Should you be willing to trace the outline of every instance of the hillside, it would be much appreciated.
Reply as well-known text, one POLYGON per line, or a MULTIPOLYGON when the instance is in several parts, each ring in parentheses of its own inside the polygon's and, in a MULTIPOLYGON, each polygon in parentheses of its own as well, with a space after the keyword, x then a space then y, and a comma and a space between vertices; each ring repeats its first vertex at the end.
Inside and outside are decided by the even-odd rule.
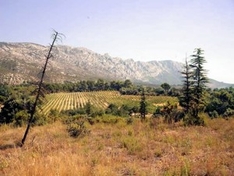
MULTIPOLYGON (((85 48, 75 48, 68 46, 63 46, 59 45, 54 48, 53 52, 53 56, 49 62, 49 63, 45 80, 48 82, 55 82, 74 81, 88 79, 97 79, 99 78, 107 80, 122 80, 129 79, 135 83, 156 84, 158 85, 166 82, 170 84, 181 84, 181 76, 179 72, 182 67, 182 63, 169 60, 161 61, 137 62, 132 59, 125 60, 116 57, 112 57, 107 54, 101 55, 85 48)), ((0 42, 0 81, 1 83, 5 82, 11 84, 18 84, 27 81, 37 81, 41 70, 45 60, 45 56, 48 51, 48 47, 31 43, 8 43, 0 42)), ((223 83, 218 83, 219 87, 225 86, 223 83)), ((213 80, 211 83, 211 88, 212 86, 213 80)))

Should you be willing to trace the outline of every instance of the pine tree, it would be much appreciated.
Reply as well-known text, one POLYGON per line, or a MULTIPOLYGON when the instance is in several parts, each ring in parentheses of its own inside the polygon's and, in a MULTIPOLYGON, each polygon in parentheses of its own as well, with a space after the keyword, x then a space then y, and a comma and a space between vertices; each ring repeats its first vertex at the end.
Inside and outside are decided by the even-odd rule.
POLYGON ((190 103, 192 99, 192 89, 193 83, 192 79, 193 77, 193 73, 190 66, 188 64, 187 57, 185 62, 184 69, 185 70, 181 71, 181 72, 183 80, 184 78, 183 83, 182 94, 180 98, 179 99, 180 107, 181 105, 184 109, 185 113, 188 113, 190 108, 190 103))
POLYGON ((198 113, 200 106, 204 104, 203 95, 206 88, 206 83, 208 83, 208 79, 206 75, 206 71, 203 66, 206 62, 205 58, 203 56, 204 52, 202 49, 198 48, 194 50, 194 54, 190 57, 192 57, 190 66, 193 68, 193 73, 194 87, 193 91, 194 97, 194 101, 196 104, 197 109, 196 110, 196 115, 198 115, 198 113))
POLYGON ((191 64, 189 65, 192 69, 192 83, 193 83, 192 87, 191 98, 189 105, 189 117, 186 122, 186 124, 191 125, 202 125, 205 123, 204 122, 199 116, 199 112, 202 110, 205 103, 204 100, 204 92, 206 88, 206 83, 208 83, 208 79, 206 75, 206 70, 204 69, 204 65, 206 62, 205 58, 203 56, 204 52, 202 49, 198 48, 196 48, 193 55, 191 55, 191 64))
POLYGON ((140 105, 140 109, 139 110, 141 117, 142 120, 145 120, 147 112, 147 107, 146 109, 147 106, 145 94, 145 91, 143 87, 142 91, 140 105))
POLYGON ((185 64, 184 69, 181 73, 183 78, 184 78, 182 91, 182 95, 180 98, 180 104, 184 109, 186 114, 187 114, 186 118, 184 118, 185 124, 190 125, 201 125, 205 122, 199 117, 199 113, 204 105, 205 104, 204 99, 204 92, 206 88, 206 83, 208 83, 208 79, 206 75, 206 71, 204 68, 204 63, 206 63, 206 61, 204 57, 203 56, 204 51, 202 49, 198 48, 194 50, 194 54, 192 55, 191 56, 190 64, 188 64, 187 59, 185 64))

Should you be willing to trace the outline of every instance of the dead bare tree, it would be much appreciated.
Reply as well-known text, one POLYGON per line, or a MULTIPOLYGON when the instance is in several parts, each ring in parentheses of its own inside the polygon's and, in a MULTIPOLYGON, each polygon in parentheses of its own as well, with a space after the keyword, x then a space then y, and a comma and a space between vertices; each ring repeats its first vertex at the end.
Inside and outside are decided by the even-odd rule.
POLYGON ((26 139, 30 128, 34 119, 34 115, 36 111, 37 104, 39 100, 41 93, 43 80, 45 75, 47 65, 49 60, 52 56, 51 52, 52 52, 54 46, 56 41, 61 39, 62 34, 61 34, 56 31, 55 30, 53 36, 52 34, 53 40, 53 41, 51 45, 50 44, 50 48, 47 56, 46 57, 46 61, 43 68, 41 76, 38 87, 36 97, 34 103, 32 107, 32 110, 30 112, 30 116, 27 127, 21 142, 21 148, 24 144, 26 139))

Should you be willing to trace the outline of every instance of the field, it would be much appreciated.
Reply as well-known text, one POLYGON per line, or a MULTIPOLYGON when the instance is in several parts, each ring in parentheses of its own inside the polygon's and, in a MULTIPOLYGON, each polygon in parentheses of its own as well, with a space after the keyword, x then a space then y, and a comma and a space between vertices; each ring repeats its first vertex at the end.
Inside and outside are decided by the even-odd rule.
MULTIPOLYGON (((107 108, 110 103, 116 104, 116 105, 120 106, 124 104, 135 106, 139 106, 140 98, 140 96, 128 95, 121 95, 119 92, 115 91, 95 91, 93 92, 86 92, 64 93, 56 93, 47 95, 46 99, 47 101, 42 107, 42 111, 44 114, 48 114, 52 109, 59 111, 79 108, 84 107, 85 104, 89 102, 94 106, 103 109, 107 108)), ((147 96, 146 98, 149 105, 149 109, 150 111, 154 111, 157 105, 161 105, 167 102, 168 101, 172 103, 174 103, 178 100, 176 98, 164 96, 147 96)))
POLYGON ((123 118, 119 118, 118 122, 114 123, 108 123, 98 122, 92 125, 85 124, 90 133, 82 137, 74 138, 70 137, 66 129, 66 125, 58 121, 52 124, 32 128, 25 145, 21 148, 17 146, 17 142, 21 140, 25 128, 12 128, 8 126, 0 126, 0 175, 7 176, 16 176, 20 175, 29 176, 55 176, 53 175, 66 176, 123 176, 131 175, 142 176, 152 176, 163 175, 168 176, 185 175, 210 175, 219 176, 224 175, 229 176, 234 175, 234 118, 227 120, 222 119, 206 120, 206 127, 185 127, 180 124, 168 125, 163 123, 159 120, 153 119, 143 123, 138 119, 134 119, 133 124, 127 124, 123 118))
MULTIPOLYGON (((170 124, 164 123, 162 118, 148 118, 143 122, 138 118, 117 117, 109 114, 105 114, 101 117, 93 118, 91 122, 89 118, 84 121, 84 128, 86 133, 76 138, 72 137, 69 133, 70 126, 70 122, 63 118, 58 118, 55 122, 41 126, 36 126, 31 129, 25 144, 22 148, 18 146, 23 136, 26 126, 16 128, 6 125, 0 126, 0 175, 7 176, 55 176, 53 175, 62 176, 127 176, 131 175, 138 176, 187 176, 191 175, 206 176, 230 176, 234 175, 234 118, 232 117, 227 120, 221 118, 213 119, 209 119, 204 113, 205 126, 195 126, 185 127, 182 122, 170 124)), ((111 102, 119 106, 125 104, 133 106, 139 106, 140 96, 121 95, 115 91, 60 93, 46 95, 46 102, 42 107, 42 113, 47 114, 53 109, 59 111, 83 107, 88 102, 99 108, 105 109, 111 102)), ((177 103, 178 99, 164 96, 147 96, 146 100, 149 106, 149 111, 154 111, 157 106, 162 106, 168 101, 172 103, 177 103)), ((77 121, 72 121, 73 125, 77 121)))

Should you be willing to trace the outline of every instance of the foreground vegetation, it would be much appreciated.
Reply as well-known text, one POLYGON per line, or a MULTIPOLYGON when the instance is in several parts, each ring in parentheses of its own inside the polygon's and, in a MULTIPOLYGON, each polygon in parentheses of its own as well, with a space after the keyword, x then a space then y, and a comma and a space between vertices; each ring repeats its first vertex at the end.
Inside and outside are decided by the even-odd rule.
POLYGON ((135 117, 131 123, 127 123, 126 119, 118 117, 106 116, 91 124, 86 121, 84 125, 87 130, 85 134, 76 138, 70 137, 67 128, 67 124, 62 121, 58 121, 52 124, 32 128, 26 144, 21 148, 16 145, 20 141, 25 128, 14 128, 4 125, 0 127, 0 175, 6 175, 10 176, 21 175, 29 176, 34 175, 46 175, 50 176, 57 175, 80 175, 87 176, 94 175, 98 176, 109 175, 179 175, 233 175, 234 171, 234 129, 233 131, 234 121, 233 117, 228 120, 218 118, 213 120, 205 118, 206 126, 200 126, 184 127, 180 122, 178 123, 169 125, 162 122, 162 119, 149 119, 143 123, 135 117))

